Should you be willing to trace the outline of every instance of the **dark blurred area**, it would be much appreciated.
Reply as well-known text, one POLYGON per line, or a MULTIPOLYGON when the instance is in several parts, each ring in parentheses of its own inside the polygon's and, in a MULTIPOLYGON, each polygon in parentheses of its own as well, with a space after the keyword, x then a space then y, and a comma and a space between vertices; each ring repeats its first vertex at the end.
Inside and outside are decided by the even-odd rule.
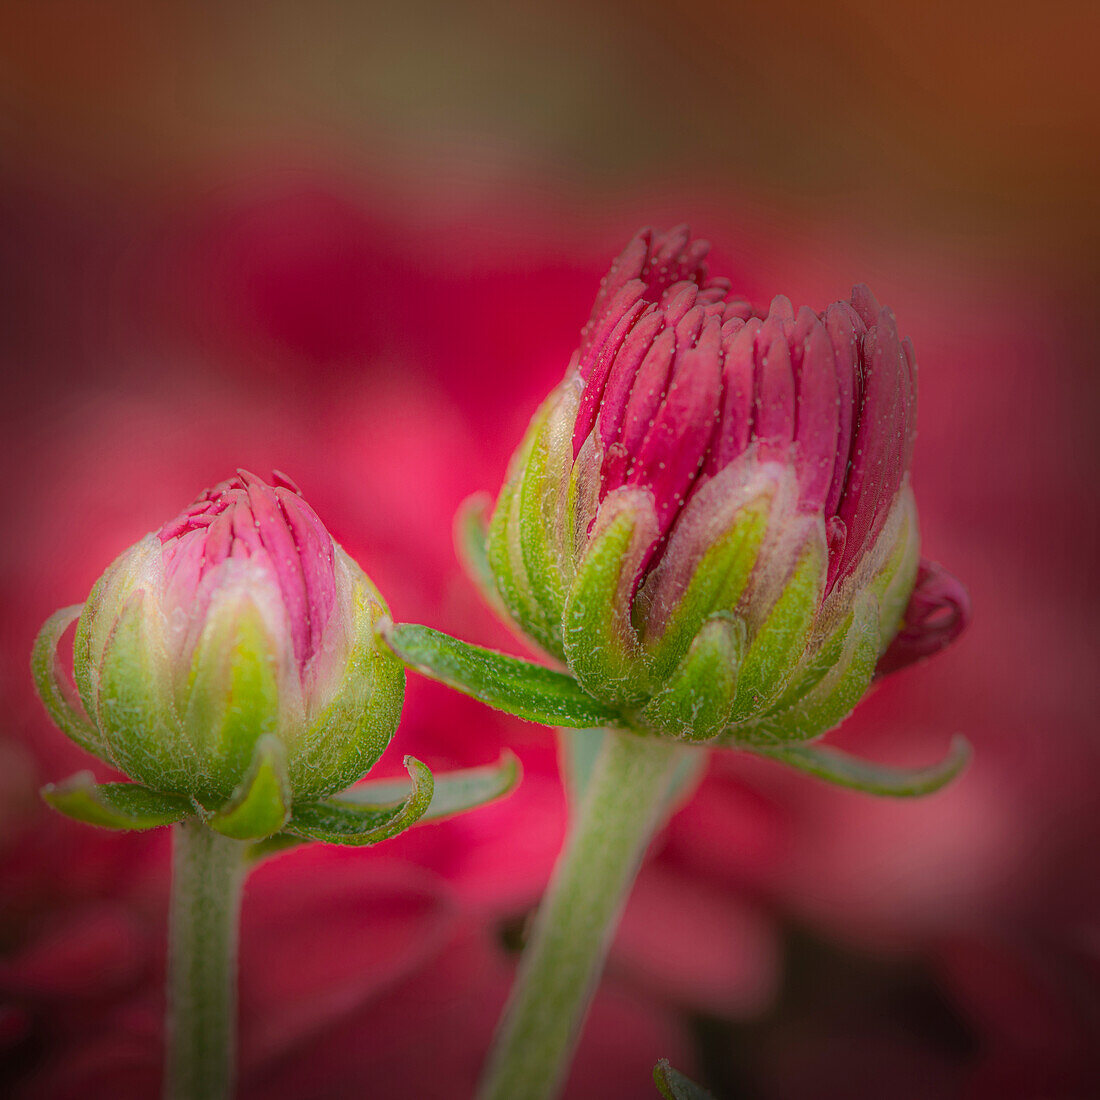
MULTIPOLYGON (((21 1098, 157 1096, 167 870, 166 835, 112 836, 49 816, 35 790, 90 763, 50 725, 31 689, 27 658, 36 629, 56 607, 79 601, 119 551, 239 465, 285 469, 403 618, 514 650, 454 563, 450 517, 468 492, 495 491, 534 406, 562 374, 605 266, 639 225, 685 222, 714 242, 714 268, 760 304, 779 291, 819 309, 864 280, 894 309, 922 364, 915 480, 926 553, 970 585, 975 623, 952 651, 883 682, 832 740, 867 757, 906 764, 934 760, 957 731, 974 741, 976 760, 956 786, 921 803, 880 803, 726 753, 658 841, 624 919, 567 1095, 612 1100, 654 1095, 648 1070, 664 1056, 726 1099, 817 1100, 846 1097, 1082 1100, 1100 1094, 1100 784, 1095 304, 1100 215, 1099 19, 1095 3, 665 3, 226 3, 57 2, 0 5, 0 453, 7 492, 0 578, 0 1092, 21 1098)), ((413 678, 402 728, 381 767, 396 771, 406 750, 439 767, 485 763, 512 744, 525 761, 525 783, 507 802, 364 852, 306 849, 259 870, 246 893, 241 967, 243 1097, 468 1096, 565 820, 552 736, 413 678)))

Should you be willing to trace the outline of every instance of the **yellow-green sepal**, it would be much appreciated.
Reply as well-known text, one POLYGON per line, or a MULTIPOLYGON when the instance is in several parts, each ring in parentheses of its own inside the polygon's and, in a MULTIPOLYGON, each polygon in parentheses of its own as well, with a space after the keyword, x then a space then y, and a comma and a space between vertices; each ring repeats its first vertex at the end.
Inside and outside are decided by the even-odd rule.
POLYGON ((731 722, 739 723, 761 712, 781 692, 806 650, 826 579, 827 552, 824 540, 815 533, 806 542, 792 572, 772 607, 754 633, 739 672, 736 694, 731 712, 731 722))
POLYGON ((354 562, 347 558, 355 579, 348 598, 352 606, 351 643, 345 666, 339 672, 341 688, 333 700, 289 746, 288 765, 291 784, 297 798, 319 798, 341 790, 368 773, 390 743, 399 722, 405 691, 405 670, 400 660, 378 639, 377 624, 388 619, 388 612, 382 597, 354 562))
POLYGON ((687 652, 702 624, 716 611, 733 611, 737 609, 754 570, 761 547, 768 532, 772 495, 763 491, 758 497, 747 502, 737 511, 735 519, 724 533, 706 551, 695 567, 681 595, 664 592, 664 574, 678 569, 677 555, 680 549, 676 539, 671 544, 654 578, 656 589, 661 590, 660 607, 651 608, 650 616, 662 621, 664 605, 672 603, 667 612, 667 623, 659 636, 645 646, 653 682, 661 683, 670 675, 687 652))
POLYGON ((743 620, 727 612, 719 612, 709 618, 695 636, 687 653, 668 681, 639 712, 640 724, 662 734, 688 741, 704 742, 713 739, 728 726, 737 685, 738 671, 744 656, 746 644, 746 628, 743 620))
POLYGON ((781 697, 762 718, 733 727, 727 740, 742 744, 769 745, 811 740, 837 726, 852 710, 869 688, 880 651, 878 602, 872 593, 865 591, 858 596, 848 618, 794 676, 781 697))
POLYGON ((250 768, 227 805, 207 819, 207 825, 226 836, 241 840, 261 839, 273 835, 283 828, 289 817, 291 797, 286 771, 285 752, 281 743, 274 735, 265 735, 256 744, 250 768))
POLYGON ((426 812, 432 801, 434 786, 433 776, 425 764, 407 755, 403 761, 412 781, 411 789, 404 799, 389 805, 364 804, 339 797, 296 804, 285 831, 295 838, 351 846, 368 846, 397 835, 419 820, 426 812))
POLYGON ((257 742, 267 734, 277 734, 280 720, 280 648, 272 638, 262 613, 251 595, 245 591, 218 593, 222 605, 211 609, 193 657, 187 687, 187 700, 184 724, 206 773, 195 781, 194 795, 206 806, 217 806, 233 798, 250 765, 257 742))
MULTIPOLYGON (((507 480, 502 488, 488 528, 486 543, 486 557, 497 591, 510 616, 519 628, 548 653, 560 658, 562 654, 560 612, 549 612, 538 599, 527 571, 521 536, 521 514, 523 503, 527 461, 531 454, 537 433, 541 411, 515 457, 507 480)), ((538 537, 546 538, 545 532, 539 532, 538 537)))
POLYGON ((570 669, 581 685, 592 695, 615 707, 640 705, 648 696, 646 671, 631 616, 635 582, 645 553, 657 538, 657 525, 651 493, 644 490, 621 490, 609 495, 601 506, 587 547, 567 594, 563 619, 565 656, 570 669))
POLYGON ((122 603, 104 646, 97 677, 97 716, 111 762, 126 775, 154 789, 189 796, 195 792, 195 764, 190 746, 181 741, 178 725, 170 720, 172 709, 169 678, 156 632, 150 629, 150 612, 146 590, 137 589, 122 603))
POLYGON ((178 795, 157 792, 137 783, 96 783, 91 772, 83 771, 58 784, 48 784, 41 789, 41 798, 56 811, 76 821, 112 830, 141 831, 179 822, 195 815, 197 809, 191 800, 178 795))

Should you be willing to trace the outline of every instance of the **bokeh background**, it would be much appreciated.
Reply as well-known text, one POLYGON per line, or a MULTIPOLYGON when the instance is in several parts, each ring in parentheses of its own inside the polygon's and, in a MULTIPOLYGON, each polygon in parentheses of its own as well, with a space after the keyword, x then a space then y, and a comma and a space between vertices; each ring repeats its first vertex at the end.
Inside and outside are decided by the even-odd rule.
MULTIPOLYGON (((930 762, 960 730, 977 746, 971 770, 949 790, 918 804, 876 802, 727 753, 657 841, 624 920, 567 1092, 579 1100, 648 1097, 654 1061, 665 1056, 725 1099, 935 1098, 1069 1100, 1100 1095, 1100 749, 1098 737, 1096 256, 1100 245, 1100 97, 1094 56, 1100 28, 1091 0, 678 2, 311 3, 56 2, 0 6, 0 452, 5 493, 0 571, 0 1092, 21 1099, 158 1095, 168 835, 109 836, 48 815, 35 790, 89 764, 47 721, 31 691, 27 657, 36 628, 55 607, 79 601, 114 555, 238 465, 285 469, 403 617, 514 651, 517 643, 484 611, 453 559, 450 516, 468 492, 495 489, 533 406, 561 375, 605 265, 639 225, 687 222, 715 243, 715 268, 762 305, 780 290, 819 309, 864 280, 896 311, 922 362, 920 430, 914 473, 927 552, 970 584, 975 622, 951 652, 883 681, 834 741, 884 762, 930 762)), ((242 1096, 310 1100, 364 1095, 457 1098, 469 1095, 532 910, 561 839, 566 814, 551 731, 504 718, 414 678, 388 770, 409 750, 436 768, 484 763, 514 745, 527 773, 509 801, 362 853, 312 847, 265 864, 246 890, 242 968, 242 1096)))

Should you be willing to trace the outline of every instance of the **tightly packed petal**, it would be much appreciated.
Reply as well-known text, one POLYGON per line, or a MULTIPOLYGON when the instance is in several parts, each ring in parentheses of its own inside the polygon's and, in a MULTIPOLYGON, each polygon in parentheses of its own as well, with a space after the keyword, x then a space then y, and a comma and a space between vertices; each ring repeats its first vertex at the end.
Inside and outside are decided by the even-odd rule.
MULTIPOLYGON (((515 622, 546 651, 565 663, 589 693, 629 713, 632 725, 678 738, 766 743, 815 737, 840 721, 862 694, 904 620, 910 654, 929 654, 955 636, 937 624, 937 641, 926 641, 928 612, 905 609, 919 570, 919 540, 908 474, 915 432, 916 362, 911 342, 900 337, 894 315, 863 286, 819 314, 780 295, 762 315, 708 272, 707 246, 682 227, 662 236, 642 231, 611 266, 564 380, 539 411, 514 461, 488 529, 487 556, 499 596, 515 622)), ((965 604, 957 601, 956 634, 965 619, 965 604)))

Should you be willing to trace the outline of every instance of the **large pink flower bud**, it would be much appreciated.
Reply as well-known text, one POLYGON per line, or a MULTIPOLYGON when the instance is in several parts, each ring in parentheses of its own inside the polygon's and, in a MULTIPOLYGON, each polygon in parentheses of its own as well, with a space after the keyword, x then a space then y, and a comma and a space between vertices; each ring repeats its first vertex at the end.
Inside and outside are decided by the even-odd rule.
MULTIPOLYGON (((906 654, 930 650, 912 637, 934 618, 926 607, 905 613, 920 562, 916 514, 908 479, 916 411, 916 363, 911 343, 899 336, 894 316, 862 285, 820 314, 778 296, 763 317, 708 272, 706 245, 681 228, 661 236, 641 232, 611 267, 565 379, 536 415, 497 503, 488 535, 488 561, 499 596, 518 625, 569 669, 590 694, 628 715, 631 725, 678 737, 763 744, 816 736, 837 723, 858 700, 903 624, 906 654)), ((966 608, 960 603, 950 631, 961 629, 966 608)))

